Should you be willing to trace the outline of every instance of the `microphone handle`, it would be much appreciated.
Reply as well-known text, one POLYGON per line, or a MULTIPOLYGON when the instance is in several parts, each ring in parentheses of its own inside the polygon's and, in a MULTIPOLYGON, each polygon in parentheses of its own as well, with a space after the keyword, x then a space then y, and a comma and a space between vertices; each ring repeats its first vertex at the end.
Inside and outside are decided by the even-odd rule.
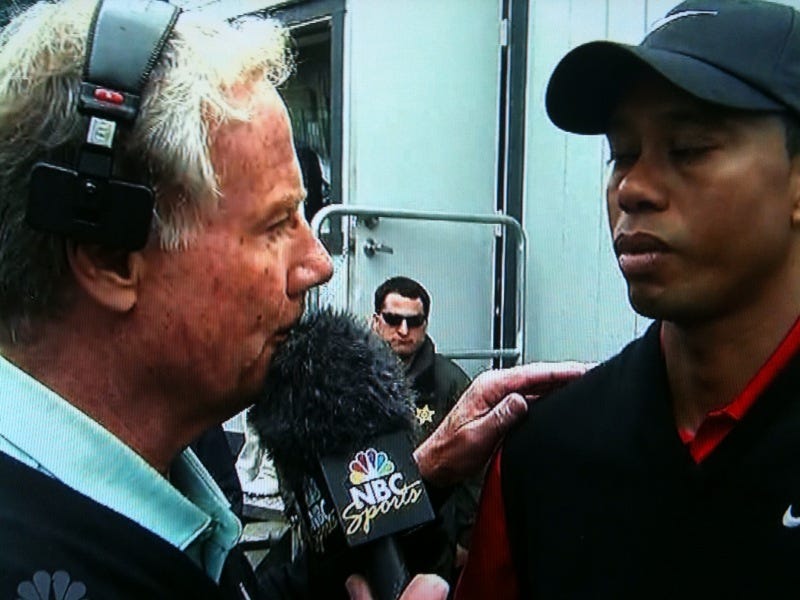
POLYGON ((410 578, 408 571, 396 542, 393 536, 385 536, 367 544, 363 548, 367 579, 376 600, 397 600, 408 583, 410 578))

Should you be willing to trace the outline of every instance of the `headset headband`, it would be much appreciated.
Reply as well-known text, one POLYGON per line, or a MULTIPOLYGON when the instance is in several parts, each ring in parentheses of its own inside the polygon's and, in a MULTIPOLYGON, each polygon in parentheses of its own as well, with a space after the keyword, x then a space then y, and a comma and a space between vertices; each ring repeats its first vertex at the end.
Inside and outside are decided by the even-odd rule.
POLYGON ((134 2, 127 0, 103 0, 96 9, 89 35, 79 105, 80 112, 120 121, 133 121, 138 113, 141 92, 147 81, 179 14, 178 8, 162 1, 134 2))

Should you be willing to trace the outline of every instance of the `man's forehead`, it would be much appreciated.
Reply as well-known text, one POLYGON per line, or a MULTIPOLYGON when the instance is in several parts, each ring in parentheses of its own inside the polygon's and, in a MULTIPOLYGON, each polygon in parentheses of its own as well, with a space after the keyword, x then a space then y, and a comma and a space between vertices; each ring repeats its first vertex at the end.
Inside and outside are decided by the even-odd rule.
POLYGON ((637 79, 624 91, 611 114, 607 128, 607 135, 612 135, 616 132, 630 128, 636 120, 644 118, 670 125, 700 126, 707 127, 721 126, 733 118, 746 116, 744 112, 713 104, 693 96, 661 77, 645 75, 637 79))
POLYGON ((409 307, 417 307, 421 308, 423 305, 422 301, 419 297, 411 298, 402 295, 397 292, 390 292, 384 300, 384 307, 389 305, 409 307))

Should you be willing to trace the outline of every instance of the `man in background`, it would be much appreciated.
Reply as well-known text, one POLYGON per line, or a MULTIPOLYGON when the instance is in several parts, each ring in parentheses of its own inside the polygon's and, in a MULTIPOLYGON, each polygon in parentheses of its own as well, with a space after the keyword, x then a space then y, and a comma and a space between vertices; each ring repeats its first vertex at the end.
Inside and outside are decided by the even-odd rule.
MULTIPOLYGON (((456 363, 436 352, 435 344, 427 333, 431 309, 431 296, 420 283, 408 277, 397 276, 385 280, 374 292, 374 313, 371 319, 372 329, 388 343, 404 364, 407 376, 416 394, 416 415, 424 440, 431 434, 447 415, 470 382, 469 377, 456 363)), ((465 562, 480 489, 480 475, 467 482, 457 485, 439 511, 453 551, 453 569, 458 570, 465 562)))
POLYGON ((426 289, 419 283, 407 277, 397 276, 384 281, 374 292, 374 313, 371 319, 372 329, 387 342, 404 364, 408 378, 417 394, 417 417, 425 438, 436 428, 470 382, 469 377, 456 363, 436 352, 435 344, 427 333, 430 313, 431 299, 426 289))

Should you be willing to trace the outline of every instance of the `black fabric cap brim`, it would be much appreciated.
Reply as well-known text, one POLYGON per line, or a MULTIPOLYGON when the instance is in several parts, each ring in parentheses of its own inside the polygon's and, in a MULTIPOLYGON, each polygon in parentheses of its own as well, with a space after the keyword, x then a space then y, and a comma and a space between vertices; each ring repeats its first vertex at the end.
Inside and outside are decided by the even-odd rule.
POLYGON ((701 60, 685 55, 650 47, 630 46, 600 40, 580 46, 568 53, 558 64, 551 77, 547 88, 545 102, 547 113, 553 123, 565 131, 584 134, 605 134, 609 119, 621 96, 632 83, 640 77, 643 69, 652 69, 680 88, 700 99, 727 107, 748 110, 765 111, 786 110, 785 106, 762 93, 736 77, 701 60))

